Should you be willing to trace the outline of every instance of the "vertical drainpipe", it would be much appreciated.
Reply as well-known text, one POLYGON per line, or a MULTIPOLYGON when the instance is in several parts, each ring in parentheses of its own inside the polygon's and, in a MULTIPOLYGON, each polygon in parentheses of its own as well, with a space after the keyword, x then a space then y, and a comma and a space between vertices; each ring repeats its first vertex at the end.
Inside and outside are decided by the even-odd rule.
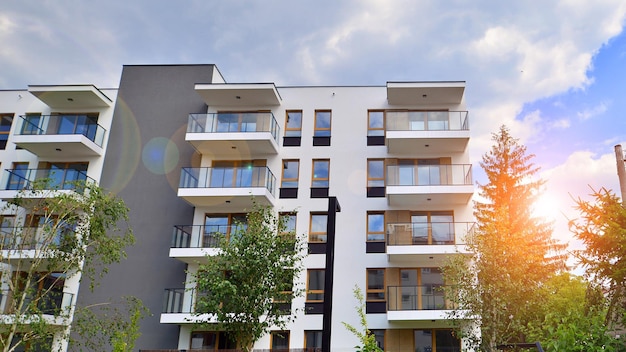
POLYGON ((623 206, 626 207, 626 168, 624 156, 622 146, 618 144, 615 147, 615 152, 617 168, 617 171, 620 187, 622 203, 623 206))
POLYGON ((334 271, 334 254, 336 213, 342 211, 336 197, 329 197, 327 220, 327 231, 326 252, 324 289, 323 312, 322 348, 322 352, 330 352, 332 316, 333 279, 334 271))

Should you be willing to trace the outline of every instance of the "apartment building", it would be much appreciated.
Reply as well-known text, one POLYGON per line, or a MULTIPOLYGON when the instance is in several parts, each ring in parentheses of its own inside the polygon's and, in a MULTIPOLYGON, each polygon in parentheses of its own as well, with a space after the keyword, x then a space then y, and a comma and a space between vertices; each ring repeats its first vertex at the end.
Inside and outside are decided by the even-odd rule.
POLYGON ((301 276, 297 278, 308 292, 291 303, 298 316, 285 330, 272 332, 255 343, 255 349, 312 349, 321 348, 329 196, 337 198, 342 210, 336 214, 331 351, 351 351, 359 342, 341 323, 359 326, 353 288, 358 285, 366 297, 368 326, 384 351, 460 351, 463 344, 453 336, 446 313, 452 308, 441 289, 445 285, 440 268, 448 256, 464 252, 464 237, 472 228, 472 170, 468 154, 469 122, 464 100, 465 82, 391 82, 378 86, 303 86, 279 87, 272 83, 227 83, 215 65, 132 65, 123 67, 119 89, 108 91, 89 86, 91 104, 101 104, 95 97, 108 104, 69 110, 68 97, 58 93, 79 87, 30 87, 28 91, 0 92, 0 111, 13 118, 4 155, 0 151, 2 166, 8 172, 25 159, 31 166, 43 162, 88 162, 87 174, 123 198, 128 206, 137 244, 128 250, 128 259, 112 267, 96 292, 81 290, 77 304, 93 304, 129 294, 141 298, 154 315, 143 320, 136 347, 143 351, 174 350, 224 350, 232 347, 225 332, 196 328, 193 323, 194 295, 192 275, 206 256, 218 250, 213 240, 215 232, 225 233, 251 209, 251 194, 258 203, 271 205, 280 213, 290 213, 289 225, 306 239, 308 251, 301 276), (44 116, 79 111, 83 114, 98 112, 98 122, 105 131, 101 150, 93 156, 75 155, 58 157, 69 148, 47 140, 39 144, 22 140, 16 120, 38 111, 44 116), (14 105, 25 97, 37 105, 14 105), (51 99, 37 91, 45 88, 51 99))

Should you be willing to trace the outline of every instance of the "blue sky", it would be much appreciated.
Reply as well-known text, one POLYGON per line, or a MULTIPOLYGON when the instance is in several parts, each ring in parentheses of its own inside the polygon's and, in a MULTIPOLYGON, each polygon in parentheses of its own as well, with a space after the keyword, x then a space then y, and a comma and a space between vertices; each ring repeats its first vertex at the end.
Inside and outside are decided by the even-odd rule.
POLYGON ((568 241, 569 235, 564 225, 565 216, 574 216, 570 195, 583 196, 589 193, 588 185, 618 190, 613 147, 620 142, 626 146, 626 36, 625 32, 626 2, 622 0, 597 0, 591 1, 557 0, 536 1, 456 0, 392 0, 321 0, 313 2, 273 0, 242 1, 194 0, 180 1, 150 0, 91 2, 69 1, 5 0, 0 3, 0 89, 24 89, 30 84, 59 84, 92 83, 103 88, 117 86, 123 64, 162 64, 215 63, 228 82, 274 82, 278 85, 383 85, 388 81, 466 80, 466 100, 470 115, 472 139, 470 152, 475 163, 491 144, 490 135, 503 123, 537 156, 535 160, 548 182, 548 207, 557 221, 556 236, 568 241))

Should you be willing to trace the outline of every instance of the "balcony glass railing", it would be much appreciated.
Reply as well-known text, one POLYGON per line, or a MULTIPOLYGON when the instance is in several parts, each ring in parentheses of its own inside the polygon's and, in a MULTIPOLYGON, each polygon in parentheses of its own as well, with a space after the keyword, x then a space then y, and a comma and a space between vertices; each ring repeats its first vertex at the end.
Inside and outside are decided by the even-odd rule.
POLYGON ((273 196, 275 192, 276 178, 267 166, 250 166, 248 167, 215 167, 193 168, 183 168, 181 172, 181 176, 179 188, 241 188, 264 187, 269 190, 273 196))
POLYGON ((463 244, 456 241, 458 236, 464 238, 469 233, 473 231, 475 223, 471 222, 409 222, 407 223, 391 223, 387 224, 387 244, 391 246, 396 245, 446 245, 463 244))
POLYGON ((237 233, 245 228, 245 224, 240 224, 238 225, 178 225, 174 227, 172 238, 171 248, 218 248, 220 239, 224 236, 228 237, 231 234, 237 233))
POLYGON ((46 189, 51 190, 72 190, 81 191, 80 188, 86 183, 91 183, 96 181, 88 176, 86 172, 70 168, 66 169, 20 169, 6 170, 2 190, 21 190, 31 188, 33 182, 38 181, 45 182, 46 189))
POLYGON ((38 250, 42 249, 47 250, 70 250, 75 245, 76 233, 69 227, 63 228, 60 226, 56 228, 52 228, 48 226, 39 226, 37 227, 0 227, 0 236, 3 236, 0 240, 0 249, 5 250, 38 250))
POLYGON ((192 298, 193 294, 193 290, 189 290, 184 288, 170 288, 165 290, 162 313, 192 313, 193 311, 192 298), (187 297, 184 296, 188 293, 187 297))
POLYGON ((447 285, 437 284, 427 284, 416 286, 388 286, 387 289, 388 294, 387 299, 388 311, 424 310, 441 310, 452 309, 452 303, 446 300, 444 287, 447 285))
POLYGON ((391 165, 387 166, 387 186, 421 186, 444 185, 472 185, 472 164, 423 165, 407 164, 405 165, 391 165))
POLYGON ((96 122, 96 118, 85 115, 64 114, 66 115, 32 115, 20 116, 22 120, 22 124, 21 128, 17 130, 16 134, 21 135, 59 135, 78 134, 84 136, 102 148, 106 130, 96 122))
POLYGON ((274 116, 271 112, 229 112, 229 113, 189 114, 187 133, 235 133, 239 132, 243 133, 252 132, 269 132, 277 143, 280 132, 280 128, 274 116))
MULTIPOLYGON (((30 305, 34 297, 27 297, 26 299, 25 306, 31 306, 32 308, 30 312, 23 310, 21 314, 37 313, 40 312, 44 314, 57 315, 67 312, 73 304, 74 294, 65 292, 51 291, 47 291, 44 296, 38 297, 35 305, 30 305)), ((0 314, 6 315, 16 313, 16 307, 14 303, 16 298, 13 291, 9 290, 0 290, 0 314)), ((36 296, 36 292, 35 294, 29 294, 29 296, 36 296)))
POLYGON ((386 131, 448 131, 469 130, 468 111, 388 111, 386 114, 386 131))

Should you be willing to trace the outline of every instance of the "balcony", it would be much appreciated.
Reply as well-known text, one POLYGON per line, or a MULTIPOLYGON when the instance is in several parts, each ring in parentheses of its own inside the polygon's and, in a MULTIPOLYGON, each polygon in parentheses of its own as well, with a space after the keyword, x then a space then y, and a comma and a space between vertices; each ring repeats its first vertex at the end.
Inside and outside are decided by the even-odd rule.
MULTIPOLYGON (((31 312, 23 310, 20 314, 25 316, 31 314, 37 314, 41 313, 48 324, 57 325, 65 325, 69 323, 67 314, 69 313, 74 301, 74 294, 65 292, 48 291, 45 296, 37 298, 37 302, 33 306, 31 312)), ((16 312, 14 292, 10 290, 0 290, 0 318, 4 323, 8 323, 13 319, 9 316, 15 316, 16 312)), ((31 305, 34 298, 28 299, 26 304, 31 305)))
POLYGON ((445 298, 444 285, 438 284, 428 284, 416 286, 387 286, 387 317, 389 321, 423 321, 442 320, 447 319, 447 314, 453 307, 451 302, 445 298))
POLYGON ((276 178, 267 166, 248 166, 244 167, 220 167, 182 168, 178 195, 194 206, 207 206, 218 207, 220 211, 238 211, 251 208, 254 201, 262 205, 274 205, 276 182, 276 178))
POLYGON ((438 267, 444 265, 447 255, 458 253, 468 253, 464 242, 466 236, 473 231, 475 223, 471 222, 413 222, 411 223, 391 223, 387 224, 387 245, 386 250, 390 261, 412 261, 416 266, 427 267, 438 267))
POLYGON ((101 156, 103 152, 103 144, 106 131, 103 127, 97 124, 95 116, 64 114, 62 115, 34 115, 20 116, 21 125, 17 129, 13 137, 13 141, 16 145, 29 151, 40 157, 74 157, 101 156))
POLYGON ((439 153, 446 154, 458 152, 464 152, 468 144, 470 136, 468 115, 468 111, 386 111, 386 117, 385 136, 388 152, 396 154, 411 153, 439 153))
POLYGON ((169 257, 176 258, 191 264, 197 262, 199 258, 203 258, 208 255, 212 255, 216 254, 219 248, 220 241, 224 236, 228 237, 231 233, 235 233, 241 229, 244 225, 178 225, 174 227, 169 257))
POLYGON ((88 176, 85 171, 69 168, 55 168, 51 169, 20 169, 6 170, 0 183, 0 199, 14 199, 22 190, 33 190, 34 183, 41 182, 45 189, 40 191, 24 192, 20 195, 25 198, 33 198, 37 199, 54 197, 57 193, 79 192, 83 191, 83 184, 88 183, 95 182, 95 180, 88 176))
POLYGON ((76 245, 76 233, 68 227, 52 229, 46 226, 39 226, 35 227, 24 227, 0 228, 0 234, 2 237, 0 244, 0 261, 7 263, 14 261, 28 262, 34 259, 43 260, 42 265, 51 265, 46 259, 46 253, 50 256, 56 251, 68 251, 76 245))
POLYGON ((238 156, 238 158, 245 158, 270 154, 278 154, 278 140, 280 133, 280 128, 271 112, 235 112, 231 113, 195 114, 189 114, 186 138, 201 154, 238 156))
POLYGON ((422 206, 429 205, 438 206, 454 204, 467 204, 472 196, 474 191, 472 177, 472 164, 423 165, 412 162, 408 164, 392 165, 387 166, 386 193, 389 205, 398 206, 422 206))
POLYGON ((170 288, 165 290, 162 311, 160 319, 160 323, 169 324, 188 324, 193 323, 196 321, 210 321, 212 319, 208 314, 206 315, 194 316, 194 302, 195 290, 193 289, 179 288, 170 288))

